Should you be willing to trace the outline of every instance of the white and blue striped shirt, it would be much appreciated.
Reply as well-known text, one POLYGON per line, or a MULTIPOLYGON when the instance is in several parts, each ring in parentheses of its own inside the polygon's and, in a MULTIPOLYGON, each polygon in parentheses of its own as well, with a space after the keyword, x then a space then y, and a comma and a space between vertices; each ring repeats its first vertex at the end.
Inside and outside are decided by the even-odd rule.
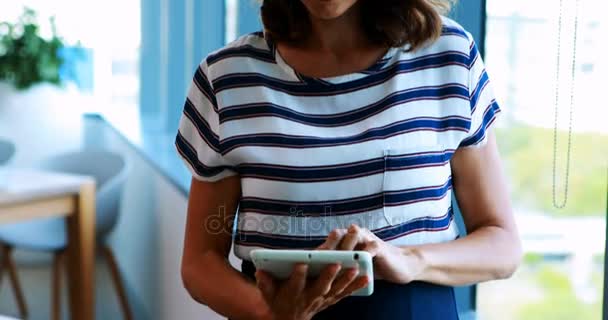
POLYGON ((259 33, 247 35, 208 56, 198 68, 185 105, 176 140, 176 148, 196 180, 215 181, 237 174, 241 177, 242 193, 234 242, 237 256, 249 260, 249 250, 256 248, 313 248, 322 243, 331 230, 354 223, 370 229, 383 239, 397 245, 409 245, 449 241, 458 237, 458 231, 453 218, 450 159, 458 148, 482 145, 486 140, 486 132, 500 110, 492 93, 485 68, 471 35, 455 22, 445 18, 441 38, 414 53, 395 47, 374 65, 362 72, 330 78, 311 78, 299 74, 282 59, 274 46, 259 33))

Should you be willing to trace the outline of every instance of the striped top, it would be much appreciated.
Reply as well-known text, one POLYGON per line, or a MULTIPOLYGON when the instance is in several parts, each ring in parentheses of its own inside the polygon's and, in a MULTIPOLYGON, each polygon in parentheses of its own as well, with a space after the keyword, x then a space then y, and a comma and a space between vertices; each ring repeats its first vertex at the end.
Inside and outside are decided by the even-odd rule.
MULTIPOLYGON (((241 180, 242 190, 234 240, 236 255, 249 260, 249 250, 256 248, 313 248, 321 244, 331 230, 354 223, 370 229, 383 239, 397 245, 409 245, 450 241, 459 236, 452 210, 452 186, 450 160, 456 149, 483 145, 486 141, 486 132, 500 110, 493 96, 483 62, 471 35, 452 20, 445 18, 441 38, 414 53, 395 47, 365 71, 329 78, 311 78, 298 73, 283 60, 273 44, 260 33, 246 35, 208 56, 197 70, 185 104, 176 140, 176 149, 195 178, 204 181, 215 181, 238 174, 241 180)), ((218 226, 210 220, 206 227, 218 226)))

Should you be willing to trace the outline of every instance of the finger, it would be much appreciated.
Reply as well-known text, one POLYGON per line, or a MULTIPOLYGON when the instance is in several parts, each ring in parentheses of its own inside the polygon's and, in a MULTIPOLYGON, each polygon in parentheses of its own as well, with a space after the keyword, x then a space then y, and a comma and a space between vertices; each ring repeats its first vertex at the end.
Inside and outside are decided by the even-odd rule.
POLYGON ((276 292, 276 287, 274 283, 274 279, 269 275, 263 271, 257 270, 255 274, 257 285, 261 292, 264 298, 268 302, 273 302, 276 292))
POLYGON ((361 228, 355 225, 352 225, 348 230, 347 234, 344 236, 339 246, 339 250, 354 250, 356 246, 360 243, 362 239, 361 238, 362 235, 361 228))
POLYGON ((358 277, 348 285, 346 289, 344 290, 339 294, 335 296, 336 301, 338 301, 348 296, 349 296, 354 292, 360 289, 364 288, 368 285, 370 280, 367 276, 361 276, 359 277, 358 277))
POLYGON ((307 275, 308 269, 308 265, 301 263, 297 263, 294 267, 289 279, 288 279, 286 283, 283 287, 287 291, 282 293, 289 295, 295 299, 301 295, 304 290, 306 286, 307 275))
POLYGON ((338 295, 341 293, 356 279, 359 272, 358 268, 349 268, 334 280, 332 286, 330 290, 326 295, 328 297, 333 297, 338 295))
POLYGON ((327 238, 326 241, 317 248, 319 250, 336 250, 342 239, 347 232, 347 230, 345 229, 335 229, 329 233, 327 238))
POLYGON ((371 241, 367 241, 363 243, 360 250, 368 252, 372 257, 372 258, 377 256, 379 253, 380 249, 380 245, 378 242, 378 241, 373 240, 371 241))
POLYGON ((309 307, 310 310, 315 310, 320 311, 322 307, 326 304, 327 297, 325 296, 331 288, 333 283, 338 275, 342 267, 338 264, 333 264, 327 266, 323 269, 321 273, 307 292, 305 298, 306 303, 309 307))
POLYGON ((324 304, 318 310, 323 310, 337 303, 341 300, 349 296, 354 292, 362 288, 366 287, 369 281, 367 276, 357 277, 355 275, 355 279, 350 281, 343 291, 335 295, 329 296, 324 300, 324 304))
POLYGON ((338 275, 338 274, 341 269, 341 265, 337 264, 331 264, 324 268, 319 276, 315 281, 310 289, 309 294, 309 298, 314 299, 325 296, 331 289, 334 281, 338 275))
POLYGON ((314 310, 316 314, 317 313, 321 312, 323 310, 328 307, 325 305, 330 305, 327 300, 323 298, 320 298, 313 301, 308 309, 309 310, 314 310))

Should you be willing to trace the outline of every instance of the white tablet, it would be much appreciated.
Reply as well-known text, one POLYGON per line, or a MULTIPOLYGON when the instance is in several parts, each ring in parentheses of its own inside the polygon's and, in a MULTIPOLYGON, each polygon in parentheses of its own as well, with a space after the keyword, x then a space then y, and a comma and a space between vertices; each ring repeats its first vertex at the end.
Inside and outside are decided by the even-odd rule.
POLYGON ((330 264, 340 264, 342 267, 342 272, 346 269, 358 266, 359 276, 366 275, 370 281, 366 287, 356 291, 351 295, 356 296, 370 296, 373 292, 373 264, 371 255, 367 252, 363 251, 343 251, 321 250, 283 250, 257 249, 251 251, 250 256, 256 268, 267 272, 277 279, 287 279, 292 272, 294 264, 299 263, 305 263, 309 265, 308 274, 311 277, 318 276, 323 268, 330 264))

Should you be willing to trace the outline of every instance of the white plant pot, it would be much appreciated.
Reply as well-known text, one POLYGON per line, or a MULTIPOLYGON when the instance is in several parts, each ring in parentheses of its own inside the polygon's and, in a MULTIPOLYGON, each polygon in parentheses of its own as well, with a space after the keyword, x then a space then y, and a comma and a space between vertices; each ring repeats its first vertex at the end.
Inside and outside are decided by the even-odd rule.
POLYGON ((90 102, 90 98, 81 94, 73 87, 66 87, 45 83, 35 85, 28 89, 24 90, 16 90, 12 85, 0 82, 0 124, 5 125, 18 125, 21 127, 34 124, 39 120, 48 125, 61 124, 65 125, 67 121, 79 119, 86 110, 90 102))
POLYGON ((76 146, 80 143, 82 126, 82 113, 77 110, 86 104, 79 93, 73 89, 55 86, 51 84, 39 84, 28 89, 19 91, 7 83, 0 83, 0 137, 13 141, 17 147, 17 152, 13 162, 27 166, 43 158, 59 151, 68 146, 76 146))
POLYGON ((50 84, 44 83, 32 86, 31 88, 24 90, 17 90, 11 84, 0 82, 0 117, 9 115, 14 112, 20 113, 30 111, 45 111, 56 106, 63 101, 67 89, 50 84))

